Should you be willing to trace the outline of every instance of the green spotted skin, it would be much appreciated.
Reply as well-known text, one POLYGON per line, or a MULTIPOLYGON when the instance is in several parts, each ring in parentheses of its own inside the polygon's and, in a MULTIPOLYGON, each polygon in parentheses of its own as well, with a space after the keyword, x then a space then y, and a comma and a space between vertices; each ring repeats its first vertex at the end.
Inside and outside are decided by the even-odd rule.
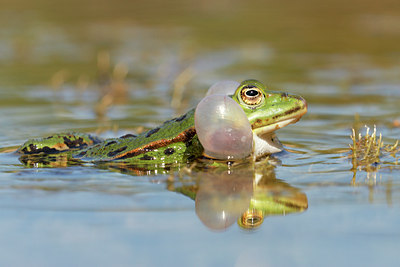
POLYGON ((198 140, 194 126, 194 109, 182 116, 165 122, 160 126, 136 136, 129 135, 118 138, 109 139, 74 154, 74 157, 86 161, 113 161, 135 163, 150 163, 154 164, 187 162, 197 157, 201 156, 203 152, 203 148, 198 140))
MULTIPOLYGON (((68 160, 87 162, 115 162, 142 165, 164 166, 162 164, 186 163, 203 156, 204 149, 197 136, 194 124, 194 108, 182 116, 168 121, 158 127, 138 135, 127 135, 117 138, 103 140, 86 134, 73 133, 52 135, 46 138, 29 140, 18 149, 18 153, 23 155, 24 161, 28 161, 34 158, 34 162, 45 163, 52 161, 46 156, 57 154, 66 155, 68 160)), ((247 80, 242 82, 231 97, 242 107, 249 120, 254 134, 260 136, 270 133, 290 123, 296 122, 307 110, 307 104, 301 97, 285 93, 268 91, 263 84, 255 80, 247 80)), ((51 156, 50 158, 64 158, 51 156)))
POLYGON ((92 136, 87 134, 79 133, 67 133, 63 134, 57 134, 49 136, 44 138, 38 139, 32 139, 24 143, 18 150, 19 153, 28 155, 33 154, 47 153, 49 154, 58 153, 71 150, 81 149, 92 145, 101 142, 101 139, 92 136))
POLYGON ((202 155, 203 148, 198 140, 194 127, 194 109, 180 117, 167 121, 163 125, 138 135, 126 135, 119 138, 114 138, 103 140, 98 139, 86 134, 59 134, 40 139, 33 139, 28 141, 18 149, 19 153, 27 155, 45 155, 57 153, 69 153, 71 158, 87 162, 109 162, 109 161, 130 163, 135 164, 162 164, 181 163, 188 162, 202 155))

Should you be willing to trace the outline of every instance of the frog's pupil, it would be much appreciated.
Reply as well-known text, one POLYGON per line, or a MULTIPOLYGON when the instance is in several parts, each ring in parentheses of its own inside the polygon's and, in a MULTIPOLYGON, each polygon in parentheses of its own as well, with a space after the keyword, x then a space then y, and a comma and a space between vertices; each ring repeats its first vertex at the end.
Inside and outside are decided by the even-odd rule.
POLYGON ((257 223, 261 220, 259 218, 255 217, 256 218, 252 217, 247 219, 247 224, 252 225, 259 224, 257 223))
POLYGON ((250 97, 253 97, 258 95, 259 94, 257 90, 252 89, 247 91, 246 90, 246 95, 250 97))

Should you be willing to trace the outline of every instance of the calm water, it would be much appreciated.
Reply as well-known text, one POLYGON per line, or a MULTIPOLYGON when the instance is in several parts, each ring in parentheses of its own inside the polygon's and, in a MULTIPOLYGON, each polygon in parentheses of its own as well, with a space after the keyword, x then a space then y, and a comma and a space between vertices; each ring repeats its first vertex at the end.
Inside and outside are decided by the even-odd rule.
POLYGON ((302 3, 262 1, 182 1, 132 2, 84 1, 42 1, 38 4, 24 1, 6 1, 0 8, 0 210, 0 266, 7 266, 134 266, 180 265, 185 266, 280 266, 397 265, 400 246, 400 168, 395 157, 385 154, 375 172, 363 170, 353 171, 348 150, 352 126, 365 133, 364 125, 376 126, 386 144, 393 144, 400 136, 400 47, 400 5, 394 1, 318 1, 308 0, 302 3), (309 112, 298 123, 277 131, 288 151, 276 155, 271 163, 261 162, 256 170, 247 168, 234 170, 231 175, 184 169, 150 175, 124 170, 101 168, 91 165, 51 168, 26 167, 11 151, 28 139, 69 130, 96 133, 103 137, 117 136, 153 127, 195 106, 213 82, 230 79, 241 81, 248 78, 260 79, 274 89, 302 95, 309 103, 309 112), (265 216, 261 224, 251 230, 239 225, 240 218, 255 199, 276 200, 264 210, 265 216), (274 212, 274 204, 285 202, 296 209, 274 212))

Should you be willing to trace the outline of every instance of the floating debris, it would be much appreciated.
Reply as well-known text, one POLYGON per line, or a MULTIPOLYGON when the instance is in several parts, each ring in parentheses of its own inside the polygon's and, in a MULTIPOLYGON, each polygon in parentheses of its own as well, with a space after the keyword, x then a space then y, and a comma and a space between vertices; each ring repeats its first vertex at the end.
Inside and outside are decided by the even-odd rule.
POLYGON ((397 120, 394 120, 392 124, 394 128, 395 127, 400 127, 400 119, 395 119, 397 120))

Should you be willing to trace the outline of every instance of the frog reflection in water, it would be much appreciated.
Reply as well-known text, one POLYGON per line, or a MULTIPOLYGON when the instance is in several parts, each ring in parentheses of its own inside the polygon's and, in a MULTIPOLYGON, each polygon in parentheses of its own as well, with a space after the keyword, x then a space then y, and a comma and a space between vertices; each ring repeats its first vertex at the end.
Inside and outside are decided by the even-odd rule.
MULTIPOLYGON (((246 80, 230 89, 229 96, 225 96, 222 101, 223 106, 226 113, 221 115, 222 120, 227 116, 233 116, 232 120, 225 120, 229 125, 223 129, 219 121, 213 123, 201 122, 201 117, 209 115, 206 110, 211 107, 207 106, 200 111, 193 109, 182 116, 165 122, 160 126, 138 135, 129 134, 121 137, 103 140, 91 136, 87 134, 58 134, 39 139, 29 140, 18 149, 18 153, 22 154, 21 160, 25 163, 40 166, 58 165, 50 162, 63 160, 68 163, 60 165, 69 165, 83 162, 106 163, 120 163, 139 166, 152 170, 174 164, 186 164, 203 157, 222 159, 232 159, 247 158, 251 155, 255 158, 259 158, 267 154, 275 153, 282 150, 282 146, 273 131, 298 121, 307 111, 307 105, 305 100, 299 96, 278 92, 268 91, 261 82, 254 80, 246 80), (250 140, 244 138, 239 130, 247 128, 250 133, 250 140), (239 109, 243 116, 232 114, 235 109, 239 109), (217 152, 213 151, 213 146, 222 145, 217 152), (209 135, 210 127, 216 128, 214 133, 209 135), (199 122, 195 121, 195 116, 199 117, 199 122), (240 147, 243 142, 246 148, 240 147), (249 151, 242 152, 250 147, 249 151), (231 130, 239 129, 237 132, 231 130)), ((216 95, 209 95, 210 99, 216 95)))
POLYGON ((236 222, 241 228, 250 230, 258 228, 263 222, 266 217, 274 215, 279 216, 286 215, 292 213, 299 213, 305 211, 308 207, 308 201, 306 195, 298 189, 283 181, 275 177, 275 165, 274 159, 265 159, 252 166, 248 164, 242 164, 232 169, 219 172, 206 172, 190 173, 195 178, 189 182, 180 184, 176 182, 170 181, 168 189, 172 191, 178 192, 189 197, 195 201, 195 209, 197 215, 204 225, 213 230, 219 231, 227 229, 236 222))
POLYGON ((254 228, 261 224, 265 216, 276 214, 284 214, 304 211, 308 206, 307 197, 297 189, 275 178, 273 167, 263 156, 282 151, 282 146, 273 131, 298 121, 307 111, 307 103, 302 97, 285 93, 268 91, 263 84, 255 80, 247 80, 241 83, 232 83, 221 91, 210 88, 209 94, 196 108, 177 118, 167 121, 163 125, 138 135, 129 134, 121 137, 103 140, 86 134, 57 134, 45 138, 29 140, 18 149, 23 163, 39 167, 64 167, 85 162, 94 162, 96 167, 137 175, 167 172, 173 167, 200 166, 198 183, 190 185, 176 186, 174 182, 168 185, 169 190, 181 193, 195 199, 197 214, 204 224, 213 229, 225 229, 237 220, 239 225, 244 228, 254 228), (262 161, 246 160, 250 158, 262 161), (217 121, 212 117, 217 115, 217 121))

